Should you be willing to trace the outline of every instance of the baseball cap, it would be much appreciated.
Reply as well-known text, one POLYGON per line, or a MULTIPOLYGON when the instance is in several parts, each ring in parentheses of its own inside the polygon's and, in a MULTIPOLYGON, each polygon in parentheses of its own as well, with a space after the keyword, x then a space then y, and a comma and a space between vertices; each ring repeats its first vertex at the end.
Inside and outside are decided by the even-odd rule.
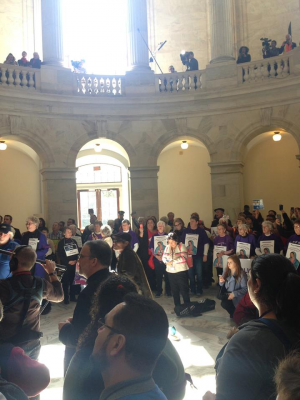
POLYGON ((12 231, 11 226, 11 225, 3 223, 3 224, 0 225, 0 232, 7 234, 7 233, 12 231))

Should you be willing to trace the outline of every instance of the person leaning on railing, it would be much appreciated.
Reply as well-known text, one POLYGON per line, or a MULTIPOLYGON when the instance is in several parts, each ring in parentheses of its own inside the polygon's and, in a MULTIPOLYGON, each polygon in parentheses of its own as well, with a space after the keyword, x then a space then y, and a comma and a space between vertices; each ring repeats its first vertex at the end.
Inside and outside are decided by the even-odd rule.
POLYGON ((246 46, 242 46, 239 51, 238 59, 237 60, 237 64, 249 62, 251 62, 251 55, 249 53, 249 48, 246 46))
POLYGON ((272 40, 271 45, 267 50, 264 46, 263 50, 262 48, 263 58, 269 58, 278 56, 280 53, 280 48, 276 48, 277 44, 276 40, 272 40))
POLYGON ((14 65, 18 65, 15 58, 12 53, 9 53, 5 61, 4 60, 4 64, 14 65))

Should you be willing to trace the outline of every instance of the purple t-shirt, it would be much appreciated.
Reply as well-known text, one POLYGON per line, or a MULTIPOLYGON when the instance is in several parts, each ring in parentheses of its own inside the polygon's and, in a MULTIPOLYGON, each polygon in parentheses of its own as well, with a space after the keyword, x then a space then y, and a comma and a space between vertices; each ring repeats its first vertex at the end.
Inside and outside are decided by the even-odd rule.
POLYGON ((257 247, 260 248, 260 242, 263 241, 274 241, 274 252, 278 254, 279 254, 282 249, 283 251, 283 244, 279 236, 273 233, 271 235, 267 236, 263 234, 259 237, 257 244, 257 247))
POLYGON ((187 234, 198 235, 198 239, 197 252, 196 256, 203 256, 204 252, 204 246, 205 244, 209 244, 209 240, 207 235, 204 229, 199 227, 198 227, 195 229, 188 228, 184 229, 181 240, 184 245, 185 243, 186 236, 187 234))
POLYGON ((98 234, 94 232, 94 233, 89 235, 88 240, 90 240, 88 241, 93 240, 93 235, 96 235, 98 239, 102 239, 102 235, 100 233, 98 234))
POLYGON ((293 235, 289 238, 289 239, 287 243, 287 247, 288 247, 288 244, 291 243, 297 244, 300 245, 300 235, 295 234, 293 235))
MULTIPOLYGON (((133 249, 135 244, 138 243, 139 243, 138 237, 137 236, 135 232, 131 230, 130 230, 125 233, 129 233, 131 236, 131 242, 130 244, 132 249, 133 249)), ((124 230, 123 232, 125 232, 124 230)))
POLYGON ((214 246, 226 246, 226 251, 233 250, 234 248, 234 244, 233 240, 230 235, 226 235, 223 237, 217 236, 215 237, 213 242, 214 246))
POLYGON ((236 253, 237 242, 249 243, 251 245, 250 248, 250 257, 255 255, 255 250, 257 246, 256 244, 256 240, 254 236, 255 235, 249 234, 245 237, 240 236, 242 235, 237 235, 237 236, 234 243, 234 249, 236 253))

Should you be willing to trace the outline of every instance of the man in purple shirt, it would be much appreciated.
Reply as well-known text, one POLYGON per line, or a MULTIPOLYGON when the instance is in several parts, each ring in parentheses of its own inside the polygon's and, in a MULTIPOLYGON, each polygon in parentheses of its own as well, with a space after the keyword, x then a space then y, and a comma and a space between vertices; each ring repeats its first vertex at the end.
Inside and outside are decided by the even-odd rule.
POLYGON ((125 219, 125 220, 122 221, 122 231, 125 233, 129 233, 131 237, 131 241, 130 244, 132 249, 133 249, 136 253, 139 247, 139 241, 137 236, 135 232, 131 230, 131 226, 130 221, 125 219))
POLYGON ((203 293, 203 280, 202 276, 203 272, 203 265, 207 260, 207 256, 209 248, 209 240, 206 233, 204 229, 198 226, 199 218, 196 214, 192 214, 190 220, 190 227, 183 230, 182 241, 186 246, 188 251, 188 256, 192 256, 193 260, 193 267, 189 268, 190 290, 195 294, 200 297, 203 293), (197 275, 197 284, 196 286, 195 279, 195 275, 197 275))

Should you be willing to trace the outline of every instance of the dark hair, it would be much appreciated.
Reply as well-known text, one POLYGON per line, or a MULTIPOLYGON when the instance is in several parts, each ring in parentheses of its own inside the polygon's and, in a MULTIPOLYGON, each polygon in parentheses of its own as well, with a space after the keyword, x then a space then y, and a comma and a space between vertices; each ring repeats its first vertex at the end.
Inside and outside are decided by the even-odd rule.
POLYGON ((48 232, 46 233, 49 233, 49 229, 47 227, 43 227, 42 229, 41 227, 41 231, 44 230, 48 232))
POLYGON ((39 220, 42 224, 42 225, 41 229, 38 230, 40 230, 45 228, 46 224, 45 220, 43 218, 39 218, 39 220))
POLYGON ((69 218, 67 219, 72 221, 72 224, 75 224, 75 219, 69 218))
POLYGON ((275 221, 276 220, 276 216, 275 216, 272 214, 268 214, 266 218, 270 218, 275 221))
POLYGON ((113 327, 119 330, 126 337, 125 348, 125 357, 129 365, 135 370, 151 373, 158 358, 165 346, 167 341, 169 324, 167 316, 163 308, 153 300, 134 293, 129 293, 124 298, 125 305, 114 315, 113 322, 113 327))
POLYGON ((276 212, 276 211, 271 209, 270 211, 269 209, 269 213, 271 210, 272 214, 273 212, 275 217, 277 213, 276 212))
POLYGON ((97 335, 98 323, 99 318, 104 318, 106 314, 110 312, 113 308, 124 300, 124 296, 129 293, 137 293, 137 288, 134 282, 129 279, 129 278, 122 275, 111 274, 106 280, 101 283, 95 294, 93 302, 90 311, 91 321, 79 338, 78 341, 77 349, 85 347, 93 347, 97 335))
POLYGON ((295 221, 294 219, 293 225, 297 224, 300 225, 300 219, 296 219, 295 221))
POLYGON ((167 240, 174 240, 178 245, 181 241, 181 239, 177 232, 175 230, 174 232, 170 232, 167 237, 167 240))
POLYGON ((277 41, 276 40, 272 40, 271 43, 274 42, 275 42, 275 45, 277 45, 277 41))
POLYGON ((6 214, 5 216, 4 214, 4 218, 7 217, 9 217, 10 221, 12 222, 13 219, 11 215, 6 214))
POLYGON ((199 222, 199 218, 200 220, 199 215, 198 213, 192 213, 190 217, 190 219, 194 219, 195 221, 199 222))
POLYGON ((178 223, 182 224, 182 230, 185 226, 184 221, 180 218, 175 218, 174 221, 174 226, 176 222, 180 222, 178 223))
POLYGON ((65 226, 65 222, 63 221, 59 221, 58 224, 63 224, 61 225, 65 226))
POLYGON ((157 224, 156 218, 153 216, 151 216, 147 218, 145 222, 145 226, 147 229, 147 224, 149 220, 152 220, 154 224, 154 225, 153 229, 156 230, 157 228, 156 224, 157 224))
POLYGON ((285 321, 290 325, 297 328, 300 328, 300 276, 297 275, 294 267, 290 261, 284 256, 276 254, 263 254, 253 260, 251 267, 251 274, 252 282, 255 282, 256 279, 260 279, 261 283, 261 288, 257 295, 258 300, 274 312, 278 320, 285 321))
POLYGON ((300 374, 300 354, 294 351, 288 355, 285 359, 280 362, 276 370, 275 377, 274 379, 276 384, 277 393, 281 395, 280 399, 283 394, 285 400, 295 400, 300 398, 300 382, 299 378, 300 374))
POLYGON ((97 258, 98 261, 104 266, 105 266, 109 267, 111 262, 112 254, 111 248, 110 247, 106 241, 102 240, 95 240, 91 241, 87 241, 84 245, 88 246, 90 250, 90 257, 93 258, 97 258))
POLYGON ((66 231, 67 230, 71 230, 72 232, 72 228, 69 226, 64 226, 63 231, 64 235, 66 231))

